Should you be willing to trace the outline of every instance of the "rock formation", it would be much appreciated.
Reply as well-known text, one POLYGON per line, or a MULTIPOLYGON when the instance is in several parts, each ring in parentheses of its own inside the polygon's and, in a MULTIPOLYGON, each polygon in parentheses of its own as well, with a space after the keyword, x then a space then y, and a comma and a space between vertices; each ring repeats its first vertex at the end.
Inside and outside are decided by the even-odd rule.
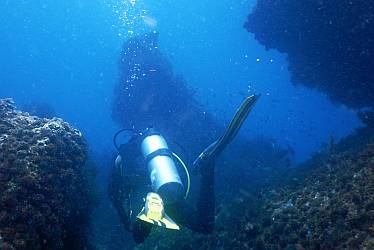
POLYGON ((374 2, 362 0, 356 1, 324 0, 319 1, 275 0, 258 0, 244 27, 250 32, 254 33, 256 39, 268 49, 274 49, 287 54, 293 82, 318 90, 324 93, 334 101, 356 108, 368 106, 374 106, 374 76, 373 72, 374 64, 374 2))
POLYGON ((89 215, 90 197, 85 174, 85 163, 87 154, 86 144, 80 132, 59 119, 42 119, 16 110, 11 99, 2 99, 0 105, 0 249, 82 249, 86 243, 84 237, 89 215))

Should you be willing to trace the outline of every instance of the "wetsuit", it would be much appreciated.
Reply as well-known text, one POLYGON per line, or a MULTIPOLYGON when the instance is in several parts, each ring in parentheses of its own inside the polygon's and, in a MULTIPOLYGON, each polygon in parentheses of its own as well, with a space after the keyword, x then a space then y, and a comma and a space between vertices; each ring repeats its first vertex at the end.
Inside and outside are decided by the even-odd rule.
MULTIPOLYGON (((178 225, 182 225, 194 231, 207 234, 212 232, 214 228, 215 208, 214 177, 214 159, 209 160, 205 159, 200 168, 200 189, 195 208, 184 199, 174 203, 164 205, 165 211, 178 225)), ((145 179, 134 181, 134 177, 147 176, 146 173, 140 173, 134 167, 131 172, 122 173, 118 167, 114 166, 110 175, 109 186, 108 188, 110 200, 117 211, 122 224, 126 230, 132 232, 134 240, 137 244, 143 242, 150 232, 153 225, 138 219, 131 221, 131 215, 130 194, 140 187, 133 186, 135 182, 140 186, 146 181, 145 179)), ((125 158, 126 167, 137 165, 136 160, 137 157, 136 152, 127 151, 138 147, 133 144, 121 145, 120 152, 126 152, 126 154, 120 154, 123 161, 125 158), (131 160, 125 155, 132 155, 131 160)))

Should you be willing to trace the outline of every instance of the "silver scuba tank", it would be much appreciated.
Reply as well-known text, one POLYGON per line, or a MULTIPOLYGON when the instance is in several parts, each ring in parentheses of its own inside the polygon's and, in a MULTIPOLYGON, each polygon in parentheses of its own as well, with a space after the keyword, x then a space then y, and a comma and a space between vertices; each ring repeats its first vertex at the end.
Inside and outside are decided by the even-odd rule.
POLYGON ((141 150, 143 155, 146 160, 152 186, 153 191, 159 194, 162 198, 165 203, 172 203, 178 200, 183 198, 184 188, 176 167, 175 163, 173 159, 172 153, 169 149, 167 144, 164 138, 158 133, 150 129, 145 135, 141 143, 141 150))

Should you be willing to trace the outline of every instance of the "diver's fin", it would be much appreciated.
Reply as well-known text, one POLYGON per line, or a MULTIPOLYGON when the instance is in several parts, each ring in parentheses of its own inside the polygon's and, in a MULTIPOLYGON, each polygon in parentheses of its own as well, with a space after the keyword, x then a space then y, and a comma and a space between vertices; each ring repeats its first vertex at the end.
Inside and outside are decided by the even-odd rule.
POLYGON ((145 206, 138 215, 137 218, 143 221, 162 227, 169 229, 179 230, 180 229, 178 225, 165 213, 163 205, 163 202, 161 198, 158 194, 154 193, 148 193, 147 196, 145 206))
POLYGON ((244 100, 240 107, 235 114, 229 125, 226 129, 224 134, 217 140, 208 146, 198 157, 193 164, 196 169, 202 160, 209 158, 213 158, 220 154, 225 148, 234 138, 238 132, 244 122, 248 116, 248 115, 253 108, 258 99, 259 99, 260 95, 251 95, 244 100))
POLYGON ((165 214, 164 215, 161 219, 156 220, 149 218, 145 212, 145 211, 144 207, 137 217, 139 219, 146 222, 162 227, 169 229, 179 230, 180 228, 170 217, 165 214))

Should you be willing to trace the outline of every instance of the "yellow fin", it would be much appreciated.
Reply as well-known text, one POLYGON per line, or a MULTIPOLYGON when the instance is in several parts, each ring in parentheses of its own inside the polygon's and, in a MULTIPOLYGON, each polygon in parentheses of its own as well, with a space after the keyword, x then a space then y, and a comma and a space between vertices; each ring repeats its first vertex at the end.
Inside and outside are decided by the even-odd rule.
POLYGON ((138 215, 137 218, 143 221, 162 227, 169 229, 179 230, 180 229, 178 225, 165 213, 163 205, 163 202, 161 198, 158 194, 154 193, 148 193, 147 196, 145 206, 138 215))

